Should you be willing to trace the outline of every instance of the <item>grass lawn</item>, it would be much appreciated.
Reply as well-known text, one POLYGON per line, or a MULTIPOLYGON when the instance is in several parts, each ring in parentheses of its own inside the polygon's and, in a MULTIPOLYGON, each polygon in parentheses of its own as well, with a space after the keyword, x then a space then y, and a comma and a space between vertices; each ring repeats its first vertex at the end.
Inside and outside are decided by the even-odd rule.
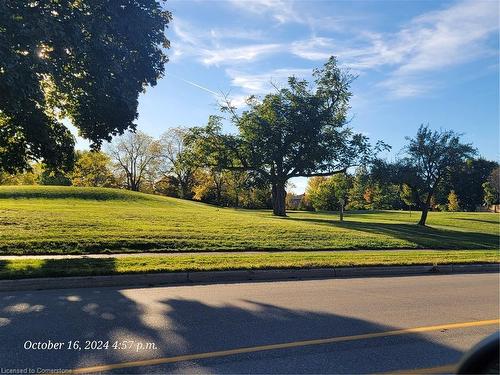
POLYGON ((494 250, 416 250, 380 251, 308 252, 243 253, 220 254, 178 255, 105 258, 39 259, 18 259, 0 260, 0 279, 28 278, 41 277, 123 274, 161 272, 254 269, 311 268, 332 267, 391 265, 429 265, 483 263, 495 263, 499 261, 498 252, 494 250))
MULTIPOLYGON (((391 249, 448 249, 491 250, 498 255, 499 239, 499 215, 491 213, 429 213, 428 228, 417 227, 419 212, 380 211, 376 212, 347 212, 345 222, 339 223, 336 213, 291 212, 287 218, 273 217, 268 210, 243 210, 217 207, 188 201, 111 189, 63 187, 7 187, 0 187, 0 255, 13 254, 77 254, 111 252, 177 251, 308 250, 391 249)), ((126 260, 119 260, 116 267, 125 264, 126 260)), ((250 260, 268 259, 260 256, 250 260)))

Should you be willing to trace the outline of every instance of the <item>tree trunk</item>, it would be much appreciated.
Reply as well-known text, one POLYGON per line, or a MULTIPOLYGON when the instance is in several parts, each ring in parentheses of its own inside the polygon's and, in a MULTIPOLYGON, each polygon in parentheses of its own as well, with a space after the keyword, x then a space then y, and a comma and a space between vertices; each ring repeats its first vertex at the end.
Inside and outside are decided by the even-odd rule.
POLYGON ((428 213, 432 197, 432 193, 429 193, 425 202, 422 206, 422 212, 420 220, 418 223, 418 225, 423 226, 425 226, 428 213))
POLYGON ((273 213, 275 216, 279 216, 286 217, 286 198, 285 183, 272 183, 272 199, 273 213))

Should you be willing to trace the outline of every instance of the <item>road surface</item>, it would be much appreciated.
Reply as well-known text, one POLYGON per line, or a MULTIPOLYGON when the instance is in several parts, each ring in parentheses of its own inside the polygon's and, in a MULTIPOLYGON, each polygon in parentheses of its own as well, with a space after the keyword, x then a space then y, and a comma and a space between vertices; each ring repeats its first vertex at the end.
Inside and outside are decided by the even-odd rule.
POLYGON ((98 288, 0 293, 0 372, 19 368, 37 372, 76 369, 76 372, 155 373, 379 373, 433 368, 456 363, 464 352, 484 337, 498 329, 499 307, 499 274, 469 274, 425 276, 247 283, 129 289, 119 288, 98 288))

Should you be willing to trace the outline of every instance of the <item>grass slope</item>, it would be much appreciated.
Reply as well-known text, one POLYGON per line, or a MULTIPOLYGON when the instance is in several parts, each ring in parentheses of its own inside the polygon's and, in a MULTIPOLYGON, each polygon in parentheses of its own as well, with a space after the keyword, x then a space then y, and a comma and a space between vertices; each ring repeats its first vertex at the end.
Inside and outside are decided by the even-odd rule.
POLYGON ((77 254, 107 252, 175 251, 301 250, 370 249, 486 249, 499 250, 499 215, 490 213, 429 213, 428 228, 419 228, 415 224, 419 216, 418 212, 411 213, 395 211, 363 212, 347 212, 345 223, 340 223, 335 213, 291 212, 288 218, 273 217, 268 210, 242 210, 216 207, 189 201, 112 189, 64 187, 8 187, 0 187, 0 254, 77 254))

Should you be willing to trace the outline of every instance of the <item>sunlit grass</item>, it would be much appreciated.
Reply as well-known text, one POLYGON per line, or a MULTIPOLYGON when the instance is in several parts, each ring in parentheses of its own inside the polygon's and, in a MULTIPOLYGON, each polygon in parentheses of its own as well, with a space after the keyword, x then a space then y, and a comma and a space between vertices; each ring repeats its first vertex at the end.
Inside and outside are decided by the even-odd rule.
POLYGON ((489 249, 498 250, 499 238, 499 215, 491 213, 429 213, 428 228, 419 228, 415 224, 420 216, 417 212, 384 211, 376 212, 347 212, 345 223, 340 223, 336 213, 291 212, 287 218, 274 218, 268 210, 242 210, 216 207, 195 202, 112 189, 98 189, 67 187, 0 187, 0 254, 74 254, 110 252, 177 251, 309 250, 366 249, 489 249))
POLYGON ((112 258, 32 259, 18 259, 0 260, 0 279, 64 276, 76 276, 122 274, 165 272, 225 270, 237 270, 312 268, 362 266, 393 265, 434 265, 480 263, 496 263, 500 260, 497 250, 455 250, 451 251, 439 250, 416 250, 412 251, 402 250, 398 251, 381 251, 299 252, 212 254, 186 255, 139 256, 112 258))

